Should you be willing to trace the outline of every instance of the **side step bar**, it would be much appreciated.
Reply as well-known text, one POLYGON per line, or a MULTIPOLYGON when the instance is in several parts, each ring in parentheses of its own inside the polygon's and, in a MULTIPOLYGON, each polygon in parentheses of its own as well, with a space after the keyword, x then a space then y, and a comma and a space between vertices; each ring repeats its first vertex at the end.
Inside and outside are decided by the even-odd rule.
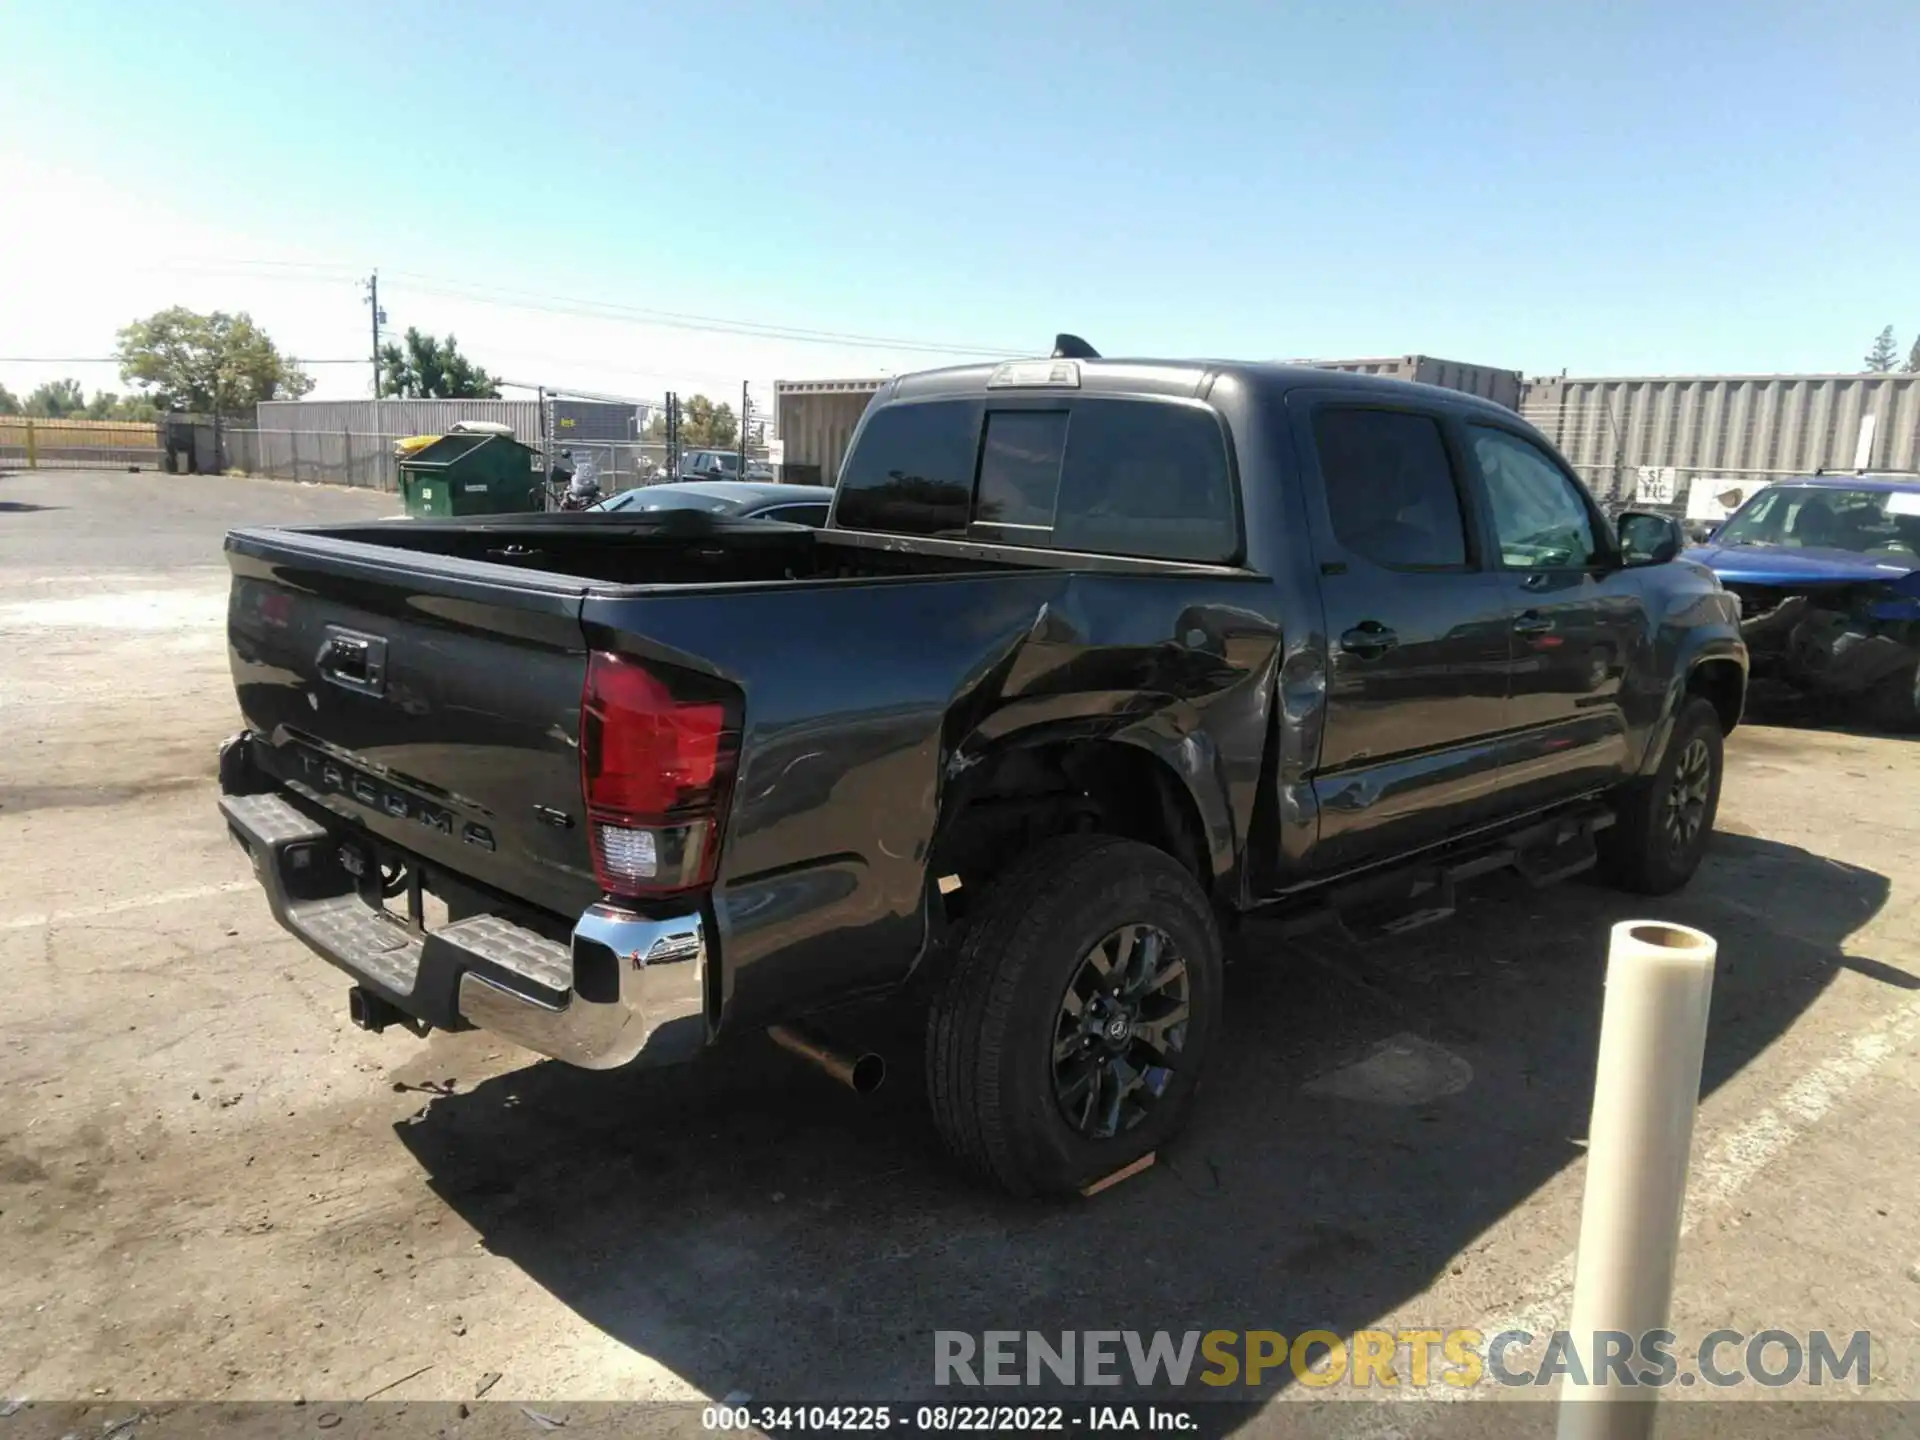
POLYGON ((1535 888, 1543 888, 1594 867, 1598 858, 1596 834, 1616 822, 1614 812, 1602 804, 1565 812, 1458 854, 1414 862, 1344 884, 1336 883, 1307 900, 1276 904, 1271 914, 1257 910, 1246 917, 1249 926, 1286 935, 1333 924, 1357 943, 1399 934, 1452 916, 1457 909, 1456 890, 1460 884, 1498 870, 1513 869, 1535 888))

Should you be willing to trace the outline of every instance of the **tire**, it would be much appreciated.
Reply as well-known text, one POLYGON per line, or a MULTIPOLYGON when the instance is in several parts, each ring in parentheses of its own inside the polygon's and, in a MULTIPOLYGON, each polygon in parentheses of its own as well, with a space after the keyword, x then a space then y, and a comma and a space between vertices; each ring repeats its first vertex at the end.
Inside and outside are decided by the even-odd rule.
POLYGON ((1048 840, 1023 857, 984 896, 928 1016, 927 1087, 937 1125, 955 1156, 974 1173, 1017 1195, 1069 1193, 1127 1165, 1167 1142, 1184 1120, 1218 1024, 1222 989, 1222 943, 1210 903, 1193 876, 1165 853, 1141 843, 1094 834, 1048 840), (1145 991, 1117 998, 1106 970, 1128 970, 1145 991))
POLYGON ((1697 869, 1711 837, 1722 781, 1724 740, 1717 711, 1707 699, 1695 697, 1685 701, 1656 774, 1619 794, 1616 824, 1599 833, 1602 876, 1621 889, 1645 895, 1665 895, 1685 885, 1697 869))
POLYGON ((1876 727, 1895 732, 1909 732, 1920 729, 1920 667, 1909 665, 1881 681, 1868 695, 1867 716, 1876 727))

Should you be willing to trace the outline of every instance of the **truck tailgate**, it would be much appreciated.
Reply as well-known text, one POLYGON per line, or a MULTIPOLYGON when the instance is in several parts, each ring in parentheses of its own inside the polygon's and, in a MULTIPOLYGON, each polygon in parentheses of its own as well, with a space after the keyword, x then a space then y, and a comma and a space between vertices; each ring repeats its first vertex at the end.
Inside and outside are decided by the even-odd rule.
POLYGON ((227 537, 231 584, 228 623, 230 661, 242 714, 260 741, 255 761, 293 792, 454 873, 560 915, 574 915, 599 898, 584 826, 578 752, 579 704, 587 657, 579 617, 586 584, 568 577, 504 569, 298 532, 241 531, 227 537))

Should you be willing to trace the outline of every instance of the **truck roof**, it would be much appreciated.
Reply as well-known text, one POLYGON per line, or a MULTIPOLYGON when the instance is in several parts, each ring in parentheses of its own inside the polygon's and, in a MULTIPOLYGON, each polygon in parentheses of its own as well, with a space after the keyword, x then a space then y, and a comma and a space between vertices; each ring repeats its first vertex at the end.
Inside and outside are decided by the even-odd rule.
POLYGON ((1452 389, 1385 377, 1285 363, 1198 359, 1102 358, 1090 359, 1036 358, 1032 360, 958 366, 901 375, 881 386, 878 399, 918 400, 984 395, 1003 388, 1010 394, 1031 394, 1049 388, 1044 380, 994 386, 994 376, 1010 366, 1046 367, 1063 364, 1077 367, 1078 384, 1070 393, 1101 395, 1162 395, 1184 397, 1197 395, 1219 378, 1231 378, 1249 391, 1276 396, 1297 388, 1350 392, 1383 400, 1393 396, 1430 402, 1438 396, 1459 407, 1478 410, 1512 423, 1518 413, 1495 402, 1452 389))

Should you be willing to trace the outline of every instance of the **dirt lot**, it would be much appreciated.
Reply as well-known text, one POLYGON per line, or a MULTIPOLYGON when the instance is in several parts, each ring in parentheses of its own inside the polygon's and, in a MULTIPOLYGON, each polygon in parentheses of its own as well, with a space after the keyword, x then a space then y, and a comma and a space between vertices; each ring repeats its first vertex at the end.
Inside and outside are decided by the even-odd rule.
POLYGON ((1363 951, 1245 942, 1231 977, 1230 1026, 1197 1124, 1156 1169, 1085 1205, 1024 1205, 968 1188, 941 1159, 908 1055, 880 1095, 861 1102, 757 1040, 682 1072, 590 1075, 539 1060, 482 1034, 371 1037, 347 1025, 342 978, 276 929, 214 813, 213 746, 238 723, 225 669, 220 537, 228 525, 388 515, 390 498, 240 480, 48 472, 0 478, 0 957, 8 1001, 0 1029, 0 1394, 82 1400, 474 1397, 540 1402, 748 1395, 840 1401, 929 1395, 933 1329, 1495 1327, 1514 1316, 1543 1331, 1565 1316, 1606 925, 1641 911, 1706 927, 1722 944, 1674 1330, 1873 1330, 1875 1394, 1920 1398, 1920 940, 1920 752, 1905 740, 1752 723, 1734 736, 1717 845, 1687 893, 1647 907, 1581 882, 1538 893, 1498 879, 1477 887, 1457 920, 1363 951))

